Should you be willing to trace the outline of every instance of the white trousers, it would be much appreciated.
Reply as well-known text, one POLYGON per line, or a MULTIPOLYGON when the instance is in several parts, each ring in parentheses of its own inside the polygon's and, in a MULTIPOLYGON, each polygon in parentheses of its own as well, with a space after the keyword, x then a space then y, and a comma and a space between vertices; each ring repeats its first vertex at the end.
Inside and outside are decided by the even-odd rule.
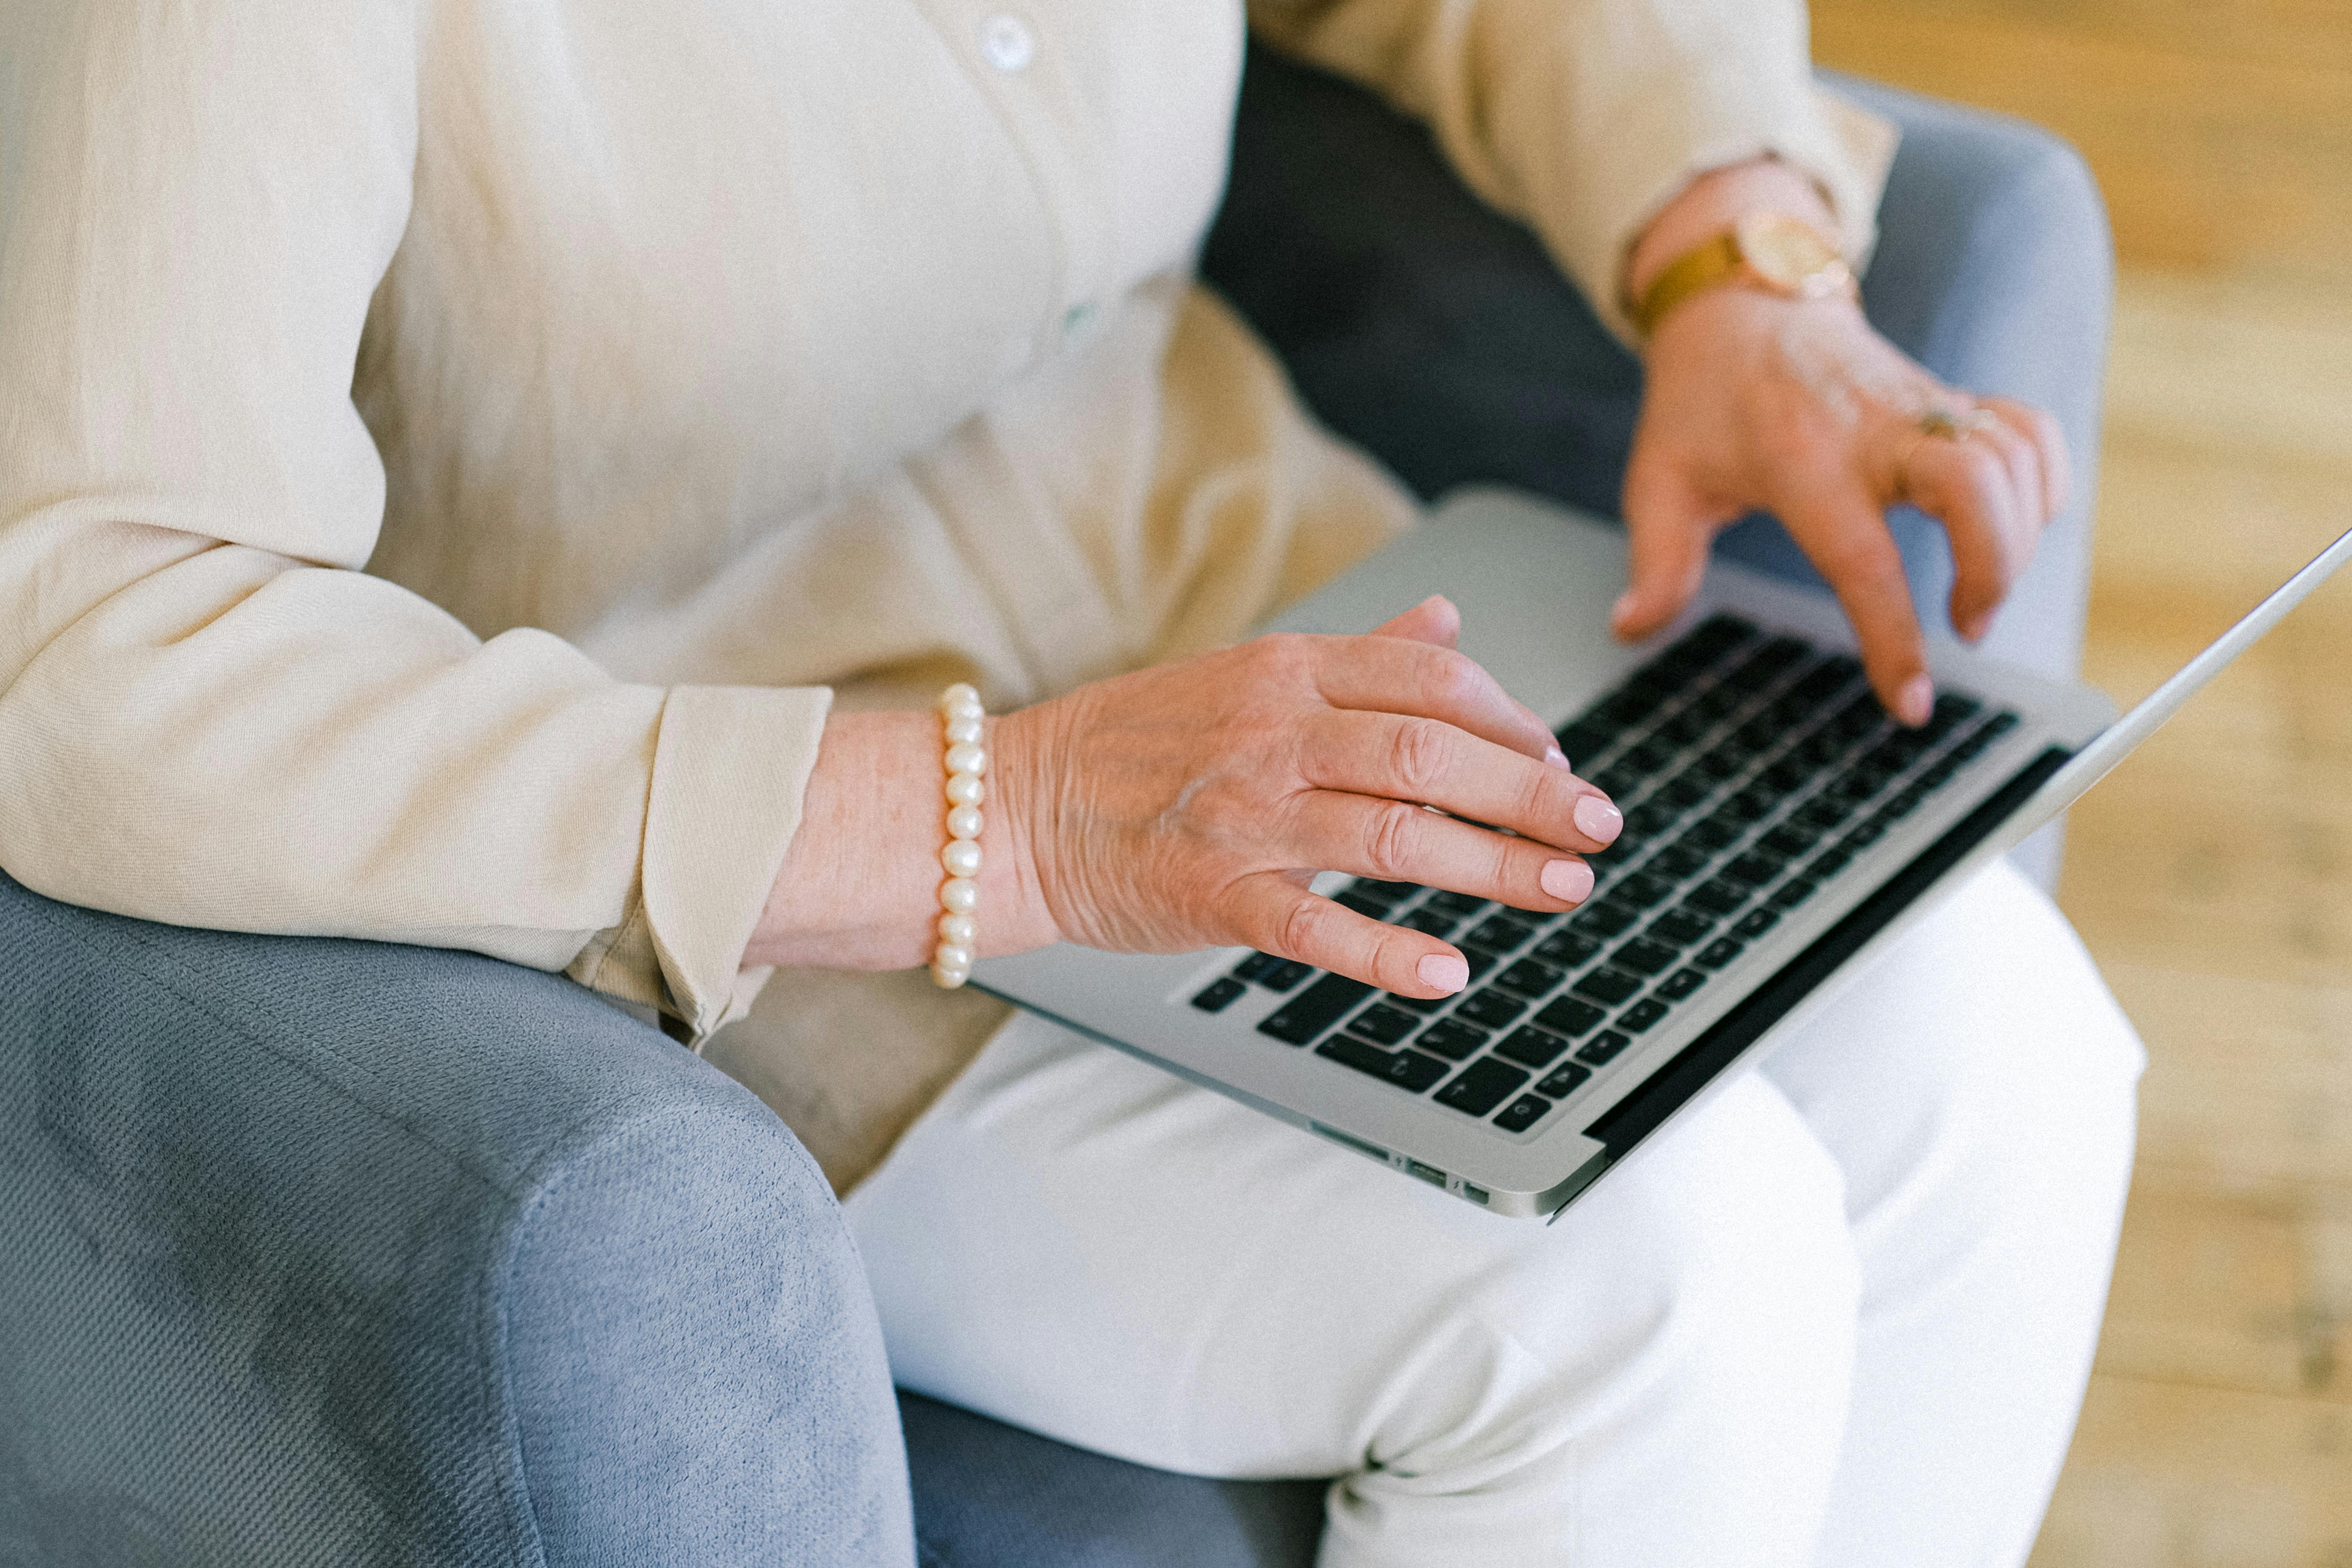
POLYGON ((2140 1047, 2072 931, 2039 891, 2004 866, 1989 872, 1915 931, 1798 1037, 1611 1173, 1551 1226, 1498 1218, 1123 1056, 1025 1016, 1007 1026, 847 1203, 900 1384, 1069 1442, 1161 1468, 1228 1478, 1331 1477, 1323 1568, 1690 1565, 1985 1568, 2024 1561, 2069 1441, 2096 1339, 2130 1161, 2140 1047))

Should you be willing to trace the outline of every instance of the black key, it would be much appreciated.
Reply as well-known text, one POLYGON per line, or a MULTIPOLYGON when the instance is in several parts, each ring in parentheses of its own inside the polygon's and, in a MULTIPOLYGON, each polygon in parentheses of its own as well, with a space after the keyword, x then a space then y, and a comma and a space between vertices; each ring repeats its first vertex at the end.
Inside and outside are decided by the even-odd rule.
POLYGON ((1418 1022, 1411 1014, 1376 1003, 1350 1020, 1348 1026, 1349 1031, 1384 1046, 1393 1046, 1412 1033, 1418 1022))
POLYGON ((1882 809, 1882 814, 1891 819, 1898 819, 1908 815, 1923 802, 1928 791, 1917 784, 1914 784, 1896 793, 1882 809))
POLYGON ((1554 932, 1534 949, 1533 957, 1571 968, 1585 962, 1601 951, 1601 943, 1596 937, 1577 930, 1563 929, 1554 932))
POLYGON ((1786 760, 1773 763, 1759 773, 1759 782, 1776 795, 1783 796, 1802 787, 1811 779, 1807 770, 1792 762, 1786 760))
POLYGON ((1736 840, 1744 829, 1738 823, 1711 816, 1695 824, 1685 831, 1678 842, 1702 851, 1718 851, 1736 840))
POLYGON ((1422 890, 1421 885, 1403 881, 1386 881, 1359 879, 1348 889, 1361 896, 1393 904, 1401 901, 1422 890))
POLYGON ((1696 955, 1696 963, 1711 969, 1720 969, 1737 958, 1744 950, 1745 943, 1729 938, 1719 938, 1696 955))
POLYGON ((1885 835, 1886 825, 1875 816, 1856 824, 1841 841, 1841 847, 1850 852, 1856 852, 1874 843, 1885 835))
POLYGON ((1690 904, 1718 915, 1727 915, 1739 909, 1748 897, 1748 889, 1717 877, 1691 890, 1687 900, 1690 904))
POLYGON ((1962 760, 1955 755, 1948 754, 1931 764, 1917 776, 1916 784, 1930 790, 1938 789, 1948 783, 1962 764, 1962 760))
POLYGON ((1684 968, 1668 976, 1657 985, 1654 995, 1668 1001, 1679 1001, 1692 994, 1706 983, 1707 976, 1696 969, 1684 968))
POLYGON ((1644 1032, 1668 1015, 1669 1005, 1654 997, 1647 997, 1619 1016, 1616 1022, 1619 1028, 1637 1034, 1644 1032))
POLYGON ((1496 978, 1496 984, 1530 997, 1540 997, 1554 989, 1564 976, 1562 970, 1533 959, 1523 959, 1504 969, 1496 978))
POLYGON ((1487 900, 1454 891, 1442 891, 1433 895, 1424 906, 1457 917, 1466 917, 1476 913, 1486 908, 1487 900))
POLYGON ((1685 771, 1666 782, 1658 791, 1658 798, 1679 808, 1687 808, 1696 805, 1712 793, 1715 783, 1694 771, 1685 771))
POLYGON ((1469 973, 1470 983, 1475 984, 1489 973, 1495 966, 1497 961, 1494 955, 1474 947, 1462 950, 1469 973))
POLYGON ((1319 1036, 1373 988, 1365 983, 1334 973, 1328 974, 1284 1004, 1258 1026, 1258 1031, 1295 1045, 1304 1045, 1319 1036))
POLYGON ((1794 755, 1807 764, 1816 769, 1823 767, 1844 757, 1848 743, 1832 729, 1824 728, 1809 736, 1795 749, 1794 755))
POLYGON ((1630 1036, 1613 1029, 1597 1036, 1576 1052, 1578 1059, 1598 1065, 1606 1064, 1632 1043, 1630 1036))
POLYGON ((1642 982, 1639 978, 1603 966, 1581 976, 1571 989, 1578 994, 1612 1005, 1623 1001, 1641 989, 1642 982))
POLYGON ((1259 952, 1254 952, 1238 963, 1231 972, 1232 976, 1244 981, 1263 983, 1265 976, 1279 969, 1287 962, 1274 955, 1259 952))
POLYGON ((1475 1117, 1483 1117, 1528 1082, 1529 1073, 1489 1057, 1471 1065, 1436 1096, 1439 1102, 1475 1117))
POLYGON ((1585 908, 1578 913, 1575 923, 1578 930, 1605 938, 1620 934, 1640 920, 1639 910, 1612 899, 1585 908))
POLYGON ((1793 859, 1805 855, 1818 841, 1820 834, 1791 823, 1783 823, 1764 835, 1759 841, 1759 847, 1785 858, 1793 859))
POLYGON ((1493 1119, 1494 1125, 1507 1131, 1515 1133, 1526 1131, 1540 1120, 1551 1108, 1551 1101, 1535 1095, 1523 1095, 1493 1119))
POLYGON ((1635 807, 1625 817, 1626 826, 1633 832, 1645 837, 1653 837, 1669 828, 1679 819, 1680 814, 1676 809, 1654 798, 1635 807))
POLYGON ((1718 807, 1717 816, 1741 824, 1751 824, 1769 815, 1778 803, 1778 796, 1768 790, 1751 786, 1731 795, 1718 807))
POLYGON ((1851 806, 1835 796, 1820 796, 1807 802, 1791 814, 1791 821, 1808 827, 1826 831, 1836 827, 1851 815, 1851 806))
POLYGON ((1655 733, 1658 740, 1676 748, 1686 746, 1699 738, 1711 727, 1711 721, 1694 709, 1687 708, 1659 726, 1655 733))
POLYGON ((1533 933, 1529 928, 1513 921, 1496 916, 1483 922, 1462 940, 1497 953, 1507 953, 1526 942, 1533 933))
POLYGON ((1390 906, 1364 897, 1352 891, 1342 891, 1334 895, 1333 901, 1353 911, 1375 920, 1385 920, 1390 912, 1390 906))
POLYGON ((1430 907, 1424 907, 1406 915, 1397 921, 1400 926, 1441 938, 1449 936, 1459 921, 1430 907))
POLYGON ((1644 775, 1654 775, 1666 767, 1674 760, 1671 750, 1653 742, 1647 742, 1634 748, 1620 760, 1620 764, 1644 775))
POLYGON ((1829 722, 1837 731, 1850 739, 1858 739, 1871 734, 1886 721, 1885 713, 1874 693, 1864 692, 1852 699, 1829 722))
POLYGON ((1496 1046, 1496 1054, 1533 1068, 1543 1068, 1567 1049, 1567 1041, 1546 1031, 1529 1026, 1521 1026, 1496 1046))
POLYGON ((1638 790, 1643 781, 1643 776, 1619 763, 1613 763, 1608 768, 1589 777, 1589 782, 1612 799, 1628 795, 1638 790))
POLYGON ((1617 883, 1610 894, 1611 900, 1639 909, 1646 909, 1664 900, 1675 892, 1675 885, 1666 879, 1643 872, 1636 872, 1617 883))
POLYGON ((1622 729, 1633 727, 1651 715, 1662 702, 1664 693, 1654 686, 1631 682, 1596 702, 1592 710, 1601 720, 1622 729))
POLYGON ((1540 1096, 1521 1096, 1503 1109, 1503 1114, 1494 1120, 1494 1123, 1507 1133, 1521 1133, 1539 1122, 1552 1108, 1552 1102, 1540 1096))
POLYGON ((1696 847, 1678 841, 1660 851, 1650 862, 1648 868, 1656 873, 1673 878, 1677 880, 1685 879, 1705 867, 1711 857, 1696 847))
POLYGON ((1556 738, 1562 750, 1574 764, 1581 768, 1598 759, 1613 742, 1613 732, 1600 724, 1572 723, 1558 732, 1556 738))
POLYGON ((1752 719, 1738 728, 1732 738, 1751 755, 1769 750, 1785 735, 1784 722, 1768 712, 1752 719))
POLYGON ((1393 994, 1386 994, 1381 1000, 1383 1005, 1404 1008, 1422 1014, 1433 1013, 1444 1007, 1451 999, 1450 995, 1433 998, 1411 998, 1393 994))
POLYGON ((1719 745, 1698 758, 1694 764, 1695 771, 1717 782, 1733 777, 1743 770, 1748 756, 1736 746, 1719 745))
POLYGON ((1431 1025, 1415 1042, 1417 1046, 1456 1061, 1465 1060, 1484 1047, 1490 1037, 1485 1032, 1451 1018, 1431 1025))
POLYGON ((1539 1092, 1556 1098, 1565 1097, 1591 1078, 1591 1069, 1573 1061, 1560 1064, 1535 1086, 1539 1092))
POLYGON ((1490 989, 1476 993, 1457 1007, 1454 1016, 1485 1028, 1501 1028, 1514 1022, 1526 1009, 1526 1003, 1490 989))
POLYGON ((1285 960, 1280 962, 1258 982, 1265 986, 1278 993, 1286 993, 1292 991, 1315 972, 1313 966, 1300 962, 1285 960))
POLYGON ((1955 692, 1945 692, 1936 699, 1930 719, 1920 733, 1932 741, 1939 741, 1948 735, 1963 721, 1975 714, 1980 706, 1974 700, 1955 692))
POLYGON ((1767 908, 1759 908, 1748 912, 1733 928, 1734 933, 1741 938, 1752 939, 1762 934, 1772 927, 1780 918, 1778 912, 1767 908))
POLYGON ((1534 1021, 1551 1032, 1573 1038, 1587 1032, 1601 1022, 1605 1016, 1601 1010, 1572 996, 1562 996, 1553 1000, 1538 1013, 1534 1021))
POLYGON ((1721 877, 1752 888, 1760 887, 1777 879, 1785 868, 1785 862, 1768 855, 1758 852, 1751 852, 1736 858, 1722 868, 1721 877))
POLYGON ((1678 962, 1679 954, 1675 948, 1643 938, 1637 938, 1616 950, 1608 962, 1622 968, 1645 975, 1654 975, 1678 962))
POLYGON ((1823 880, 1836 874, 1851 863, 1852 857, 1844 849, 1832 847, 1814 858, 1805 868, 1805 876, 1817 880, 1823 880))
POLYGON ((1817 890, 1817 884, 1801 877, 1791 879, 1773 892, 1770 898, 1771 903, 1781 908, 1793 908, 1802 903, 1817 890))
POLYGON ((1317 1054, 1416 1093, 1426 1091, 1453 1069, 1446 1062, 1413 1050, 1389 1052, 1344 1034, 1317 1047, 1317 1054))
POLYGON ((1743 694, 1734 689, 1718 684, 1699 693, 1691 702, 1692 710, 1712 721, 1720 720, 1737 710, 1744 700, 1743 694))
POLYGON ((1246 986, 1240 981, 1228 977, 1222 977, 1192 998, 1192 1005, 1210 1013, 1219 1012, 1246 992, 1246 986))
POLYGON ((1841 775, 1831 786, 1831 793, 1850 802, 1859 804, 1877 795, 1889 781, 1890 775, 1879 770, 1860 765, 1841 775))
POLYGON ((1688 946, 1703 939, 1712 928, 1713 921, 1687 908, 1682 908, 1668 912, 1654 921, 1644 934, 1654 941, 1679 947, 1688 946))

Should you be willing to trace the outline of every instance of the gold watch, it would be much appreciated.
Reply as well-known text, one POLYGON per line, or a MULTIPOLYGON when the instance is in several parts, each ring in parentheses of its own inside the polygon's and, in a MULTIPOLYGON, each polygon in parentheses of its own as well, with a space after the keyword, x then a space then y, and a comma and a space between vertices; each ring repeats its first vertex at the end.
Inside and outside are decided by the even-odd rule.
POLYGON ((1657 274, 1638 301, 1628 298, 1625 306, 1639 335, 1646 340, 1668 313, 1689 298, 1719 285, 1738 284, 1793 299, 1811 299, 1840 295, 1852 299, 1857 292, 1854 275, 1834 245, 1808 223, 1779 211, 1759 210, 1742 215, 1732 226, 1678 256, 1657 274))

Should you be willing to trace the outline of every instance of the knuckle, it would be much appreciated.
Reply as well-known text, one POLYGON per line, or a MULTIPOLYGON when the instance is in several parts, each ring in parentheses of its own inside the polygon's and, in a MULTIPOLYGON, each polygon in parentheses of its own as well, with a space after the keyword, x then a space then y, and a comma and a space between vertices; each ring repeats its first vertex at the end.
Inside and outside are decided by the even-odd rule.
POLYGON ((1438 721, 1418 718, 1403 720, 1394 730, 1391 744, 1390 770, 1394 786, 1409 797, 1419 799, 1432 792, 1449 768, 1453 749, 1447 727, 1438 721))
POLYGON ((1366 866, 1381 879, 1403 879, 1414 862, 1423 828, 1420 808, 1392 801, 1376 805, 1370 814, 1363 852, 1366 866))
POLYGON ((1336 907, 1315 896, 1303 892, 1290 901, 1280 919, 1276 937, 1278 951, 1288 956, 1303 958, 1318 951, 1318 942, 1326 921, 1326 910, 1336 907))

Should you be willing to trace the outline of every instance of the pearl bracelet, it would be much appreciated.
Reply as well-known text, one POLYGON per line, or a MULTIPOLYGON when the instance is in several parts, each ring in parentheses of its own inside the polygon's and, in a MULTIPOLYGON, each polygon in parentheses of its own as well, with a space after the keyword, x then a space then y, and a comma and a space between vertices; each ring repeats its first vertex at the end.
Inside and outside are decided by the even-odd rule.
POLYGON ((982 743, 985 713, 975 689, 960 681, 944 689, 937 704, 943 719, 947 842, 939 858, 947 875, 938 892, 941 913, 937 923, 938 941, 929 967, 935 983, 942 988, 958 988, 969 979, 976 950, 977 879, 982 860, 978 840, 984 826, 981 810, 989 756, 982 743))

